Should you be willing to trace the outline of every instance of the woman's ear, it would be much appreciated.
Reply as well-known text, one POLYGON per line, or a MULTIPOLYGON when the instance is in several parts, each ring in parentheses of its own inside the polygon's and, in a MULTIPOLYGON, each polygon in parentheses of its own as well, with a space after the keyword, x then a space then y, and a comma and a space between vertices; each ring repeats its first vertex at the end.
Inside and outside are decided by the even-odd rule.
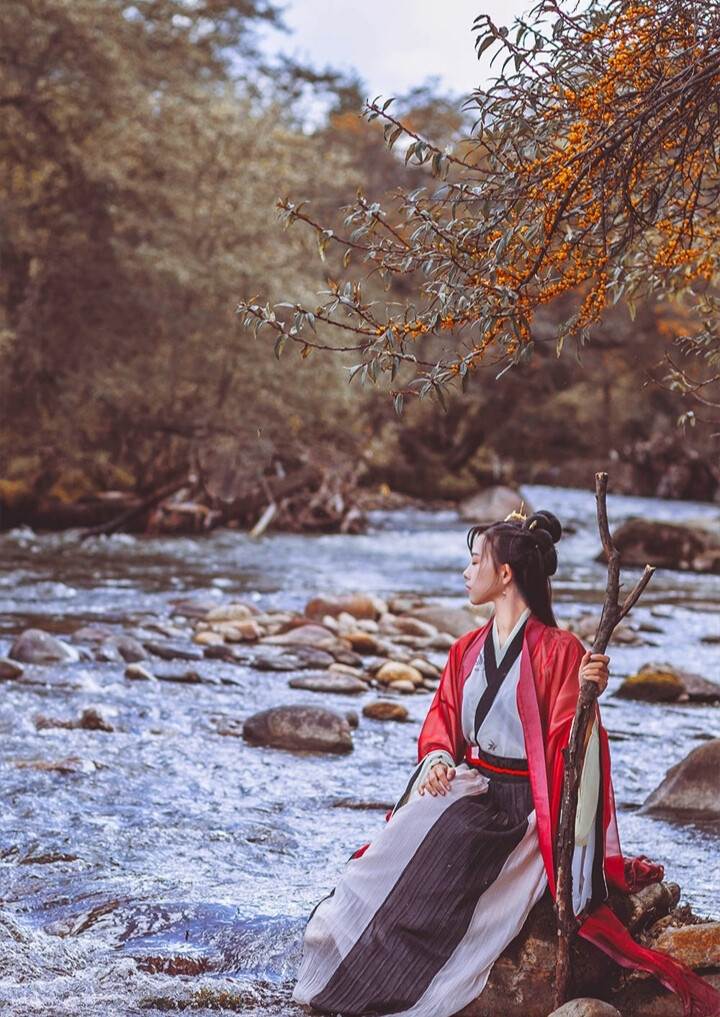
POLYGON ((500 575, 501 579, 506 586, 512 583, 514 577, 512 567, 506 563, 502 563, 500 570, 500 575))

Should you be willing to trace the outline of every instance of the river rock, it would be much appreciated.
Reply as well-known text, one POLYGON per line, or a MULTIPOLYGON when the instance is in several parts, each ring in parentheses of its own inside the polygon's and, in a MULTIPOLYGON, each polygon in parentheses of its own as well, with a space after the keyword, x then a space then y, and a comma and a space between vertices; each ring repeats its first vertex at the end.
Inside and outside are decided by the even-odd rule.
POLYGON ((130 680, 151 681, 156 680, 154 675, 149 669, 138 663, 136 664, 131 664, 126 668, 124 673, 126 678, 130 680))
POLYGON ((624 1017, 613 1005, 601 1000, 586 997, 572 1000, 566 1003, 552 1012, 548 1017, 624 1017))
POLYGON ((144 643, 145 649, 155 656, 168 661, 177 660, 198 661, 203 659, 203 653, 201 649, 190 644, 178 643, 171 641, 150 640, 144 643))
POLYGON ((405 694, 414 694, 419 688, 424 688, 424 684, 417 685, 412 681, 408 679, 398 679, 388 684, 388 689, 405 694))
POLYGON ((360 694, 367 691, 367 685, 358 678, 350 675, 327 671, 319 673, 306 673, 290 680, 288 684, 291 688, 304 689, 309 691, 342 694, 360 694))
POLYGON ((190 619, 205 619, 208 613, 214 610, 220 606, 215 600, 199 598, 184 598, 171 600, 170 602, 173 607, 172 614, 190 619))
POLYGON ((720 685, 697 675, 682 671, 668 664, 649 663, 642 666, 637 674, 627 678, 615 694, 620 698, 659 702, 694 702, 715 703, 720 702, 720 685))
POLYGON ((101 642, 101 649, 108 648, 112 648, 116 650, 123 661, 127 663, 133 663, 143 661, 149 659, 149 654, 138 640, 131 636, 125 633, 112 633, 101 642))
POLYGON ((421 657, 414 657, 409 661, 409 665, 417 669, 425 679, 435 682, 441 677, 441 670, 440 668, 421 657))
MULTIPOLYGON (((326 669, 335 661, 335 657, 330 653, 317 647, 304 647, 300 645, 273 647, 268 647, 264 641, 260 646, 264 648, 262 652, 244 660, 258 671, 293 671, 307 669, 326 669)), ((214 656, 214 648, 206 648, 208 656, 214 656)), ((238 655, 233 653, 233 659, 238 660, 238 655)))
POLYGON ((111 626, 95 623, 87 625, 83 625, 74 632, 72 636, 74 642, 86 644, 99 644, 115 634, 111 626))
POLYGON ((210 623, 229 622, 239 622, 251 619, 259 613, 257 609, 253 606, 243 602, 234 602, 227 605, 216 606, 209 610, 205 616, 205 620, 210 623))
POLYGON ((474 629, 481 627, 490 616, 491 610, 473 610, 463 607, 459 608, 447 607, 440 605, 428 605, 413 612, 413 617, 432 625, 441 633, 446 633, 457 638, 474 629))
POLYGON ((458 507, 458 512, 462 520, 475 524, 489 524, 503 520, 512 512, 522 510, 525 515, 530 515, 533 511, 520 492, 506 486, 499 485, 490 487, 462 500, 458 507))
POLYGON ((382 664, 375 674, 376 679, 383 685, 394 685, 400 681, 411 683, 413 687, 418 687, 422 685, 423 681, 423 674, 416 668, 408 664, 401 663, 397 661, 388 661, 382 664))
POLYGON ((334 642, 338 639, 337 635, 323 625, 310 623, 296 625, 283 632, 265 638, 262 643, 273 645, 287 645, 300 644, 312 646, 316 646, 334 642))
POLYGON ((0 658, 0 680, 12 680, 21 677, 24 672, 23 666, 11 660, 4 658, 0 658))
POLYGON ((402 593, 391 596, 387 604, 387 608, 390 613, 398 615, 410 614, 414 614, 420 609, 426 606, 427 602, 425 598, 421 596, 413 594, 402 593))
POLYGON ((31 628, 24 631, 14 642, 9 654, 10 658, 26 663, 37 664, 70 663, 78 662, 81 658, 79 651, 74 647, 61 641, 43 630, 31 628))
POLYGON ((217 646, 225 644, 225 640, 220 632, 209 629, 197 631, 193 637, 193 643, 203 646, 217 646))
POLYGON ((381 644, 373 634, 362 630, 343 631, 343 638, 347 640, 351 646, 352 650, 362 655, 379 653, 381 644))
POLYGON ((667 771, 666 777, 642 805, 640 812, 665 814, 679 821, 691 821, 695 818, 715 819, 720 818, 720 794, 718 790, 718 774, 720 770, 720 737, 701 744, 680 762, 667 771))
POLYGON ((437 627, 424 620, 409 616, 395 616, 387 614, 380 617, 379 623, 380 631, 384 634, 394 636, 403 636, 420 637, 431 639, 438 634, 437 627))
POLYGON ((336 617, 343 613, 347 613, 357 619, 377 619, 379 615, 387 610, 387 605, 378 597, 364 593, 354 593, 332 597, 317 597, 310 600, 305 607, 305 614, 311 618, 321 618, 325 615, 330 615, 336 617))
POLYGON ((346 718, 322 708, 301 706, 280 706, 263 711, 250 717, 244 724, 243 736, 248 743, 295 751, 304 751, 314 753, 346 754, 353 750, 353 745, 349 725, 346 718))
MULTIPOLYGON (((254 642, 260 639, 264 633, 260 625, 253 619, 239 619, 234 621, 227 621, 213 622, 211 631, 222 636, 226 642, 254 642)), ((195 642, 199 642, 196 635, 195 642)), ((202 632, 196 634, 202 635, 202 632)))
POLYGON ((92 760, 72 756, 54 760, 20 760, 15 762, 15 767, 19 769, 33 769, 38 771, 55 772, 66 775, 73 774, 89 775, 97 771, 100 767, 92 760))
MULTIPOLYGON (((624 523, 612 537, 620 553, 623 565, 643 566, 647 563, 663 568, 710 573, 720 573, 720 528, 706 520, 687 521, 682 524, 631 518, 624 523)), ((604 560, 604 553, 595 560, 604 560)))
POLYGON ((407 720, 409 716, 408 711, 405 707, 398 703, 386 701, 376 701, 365 706, 362 712, 364 717, 380 721, 392 721, 403 722, 407 720))
POLYGON ((613 1005, 601 1000, 586 997, 571 1000, 552 1012, 548 1017, 624 1017, 613 1005))
POLYGON ((720 922, 716 921, 678 927, 668 927, 652 940, 652 948, 672 956, 694 969, 713 969, 720 970, 720 922))

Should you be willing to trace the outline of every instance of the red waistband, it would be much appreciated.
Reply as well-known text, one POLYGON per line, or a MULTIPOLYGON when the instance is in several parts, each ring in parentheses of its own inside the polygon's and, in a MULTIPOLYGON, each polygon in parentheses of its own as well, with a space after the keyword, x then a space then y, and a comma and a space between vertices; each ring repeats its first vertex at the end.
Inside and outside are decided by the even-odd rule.
POLYGON ((523 769, 517 769, 499 766, 491 763, 485 758, 484 759, 477 746, 470 746, 466 753, 466 758, 467 762, 474 766, 478 766, 495 773, 525 777, 529 776, 529 771, 527 768, 523 769))

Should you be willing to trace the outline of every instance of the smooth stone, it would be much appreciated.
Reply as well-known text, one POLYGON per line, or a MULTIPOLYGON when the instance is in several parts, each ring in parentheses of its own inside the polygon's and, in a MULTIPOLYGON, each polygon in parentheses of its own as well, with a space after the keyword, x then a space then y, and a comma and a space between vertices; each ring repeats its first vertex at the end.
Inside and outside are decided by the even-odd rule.
MULTIPOLYGON (((642 566, 648 563, 660 568, 707 573, 720 573, 720 528, 710 520, 688 520, 681 524, 636 518, 630 518, 613 535, 614 543, 620 553, 623 565, 633 565, 642 566)), ((605 560, 603 554, 597 560, 605 560)))
POLYGON ((81 658, 79 651, 74 647, 61 641, 43 630, 31 628, 24 631, 14 642, 9 654, 11 659, 34 664, 71 663, 78 662, 81 658))
POLYGON ((304 751, 314 753, 346 754, 352 751, 353 745, 349 725, 346 718, 322 708, 301 706, 280 706, 255 714, 246 721, 243 728, 243 737, 248 743, 295 751, 304 751))
POLYGON ((183 670, 180 664, 177 669, 157 671, 156 678, 161 681, 178 684, 193 685, 203 684, 212 685, 217 685, 221 683, 219 678, 193 670, 183 670))
POLYGON ((384 701, 376 701, 365 706, 362 711, 363 715, 368 718, 380 721, 392 721, 403 722, 407 720, 409 716, 408 710, 399 703, 384 701))
POLYGON ((357 667, 351 666, 337 662, 333 662, 328 668, 327 670, 332 673, 347 675, 364 680, 363 675, 363 671, 357 667))
POLYGON ((441 677, 441 669, 425 659, 420 657, 416 657, 409 660, 409 665, 417 669, 425 679, 436 681, 441 677))
POLYGON ((219 606, 216 601, 208 599, 194 598, 184 598, 182 599, 175 599, 170 601, 173 608, 172 614, 190 619, 204 619, 210 611, 214 610, 219 606))
POLYGON ((198 661, 203 659, 203 654, 202 650, 190 644, 180 644, 170 641, 150 640, 144 644, 147 651, 155 656, 168 661, 177 660, 198 661))
POLYGON ((314 646, 332 643, 338 640, 337 635, 325 627, 317 624, 307 623, 295 625, 286 631, 272 636, 267 637, 263 640, 263 644, 278 645, 287 645, 300 644, 314 646))
POLYGON ((140 641, 125 633, 111 635, 108 639, 103 642, 103 645, 110 644, 116 647, 122 659, 127 663, 135 663, 147 660, 149 659, 149 654, 140 642, 140 641))
POLYGON ((243 621, 251 619, 259 613, 256 608, 243 602, 236 602, 226 605, 217 606, 208 611, 205 616, 205 620, 210 623, 221 622, 232 622, 243 621))
POLYGON ((427 602, 425 598, 419 595, 401 593, 391 596, 388 601, 387 606, 388 611, 392 614, 398 615, 413 614, 418 610, 426 606, 427 602))
POLYGON ((147 668, 140 664, 130 664, 125 670, 124 674, 127 679, 131 680, 152 681, 156 680, 154 674, 147 668))
POLYGON ((691 821, 695 818, 720 818, 720 794, 718 790, 718 774, 720 770, 720 738, 715 738, 702 744, 693 750, 680 762, 668 770, 665 778, 642 805, 640 812, 666 814, 678 821, 691 821))
POLYGON ((91 707, 83 710, 79 719, 76 725, 79 729, 90 730, 96 730, 109 733, 114 732, 115 729, 108 719, 96 708, 91 707))
POLYGON ((262 627, 253 619, 244 619, 246 620, 212 622, 212 632, 221 635, 226 642, 254 642, 260 639, 264 634, 262 627))
POLYGON ((225 641, 221 633, 213 630, 200 630, 195 633, 192 640, 195 644, 203 646, 215 646, 224 645, 225 641))
POLYGON ((387 609, 386 604, 378 597, 364 593, 355 593, 333 597, 315 597, 308 602, 305 608, 305 614, 311 618, 320 618, 326 615, 338 616, 343 613, 348 614, 357 619, 368 619, 375 620, 387 609))
POLYGON ((94 653, 94 659, 99 662, 104 663, 121 663, 123 660, 118 649, 110 643, 105 643, 97 647, 94 653))
POLYGON ((413 617, 434 626, 439 633, 445 633, 457 638, 483 625, 490 615, 490 611, 481 609, 473 610, 463 607, 459 608, 447 607, 440 605, 428 605, 413 612, 413 617))
POLYGON ((349 642, 353 651, 362 654, 375 654, 379 652, 380 644, 375 636, 371 633, 360 630, 343 632, 343 638, 349 642))
POLYGON ((572 1000, 552 1011, 549 1017, 623 1017, 622 1013, 609 1003, 593 998, 586 997, 572 1000))
MULTIPOLYGON (((268 647, 266 652, 254 656, 247 661, 254 669, 261 671, 293 671, 307 669, 326 669, 335 661, 335 657, 327 651, 313 647, 304 647, 296 644, 291 647, 283 648, 272 652, 272 648, 268 647)), ((265 643, 259 644, 264 647, 265 643)))
POLYGON ((114 631, 110 626, 99 624, 83 625, 72 634, 73 641, 86 644, 101 643, 106 639, 114 635, 114 631))
POLYGON ((0 680, 12 680, 20 677, 24 674, 24 669, 20 664, 5 658, 0 658, 0 680))
POLYGON ((418 685, 407 679, 399 679, 389 683, 388 688, 395 691, 405 694, 414 694, 418 689, 423 687, 422 682, 418 685))
POLYGON ((376 679, 381 683, 386 685, 395 684, 399 681, 410 682, 413 686, 420 686, 423 681, 423 674, 416 668, 408 664, 401 663, 396 661, 389 661, 381 665, 375 674, 376 679))
POLYGON ((511 513, 515 511, 522 511, 524 515, 532 515, 532 509, 519 491, 503 485, 495 485, 487 488, 462 500, 458 507, 458 512, 462 520, 475 524, 489 524, 503 520, 511 513))
POLYGON ((352 710, 347 710, 344 715, 351 729, 357 729, 359 726, 359 716, 356 711, 352 710))
POLYGON ((289 687, 297 689, 304 689, 309 691, 352 695, 367 692, 367 685, 359 679, 349 675, 330 672, 315 674, 304 674, 289 681, 289 687))

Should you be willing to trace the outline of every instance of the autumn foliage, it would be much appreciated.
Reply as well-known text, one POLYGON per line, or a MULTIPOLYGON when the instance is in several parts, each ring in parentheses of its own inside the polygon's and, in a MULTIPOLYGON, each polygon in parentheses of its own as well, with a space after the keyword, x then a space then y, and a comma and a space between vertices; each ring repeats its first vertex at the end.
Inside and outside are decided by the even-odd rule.
POLYGON ((666 352, 659 379, 709 403, 720 357, 718 334, 720 135, 720 12, 717 5, 676 0, 595 0, 581 10, 545 0, 508 32, 483 16, 476 21, 478 51, 493 50, 498 76, 487 90, 475 93, 468 106, 476 118, 472 131, 449 150, 434 145, 393 114, 392 100, 369 102, 366 115, 384 125, 387 144, 404 154, 405 162, 428 167, 427 187, 409 192, 400 189, 388 205, 374 202, 360 192, 339 234, 317 222, 307 207, 284 199, 279 206, 286 224, 302 221, 316 231, 322 260, 337 246, 338 260, 328 262, 333 276, 315 308, 289 302, 273 307, 253 301, 239 305, 246 325, 272 332, 277 356, 287 341, 301 344, 305 353, 330 346, 314 332, 318 320, 334 325, 334 347, 358 353, 357 373, 374 380, 389 371, 398 410, 406 393, 433 393, 442 401, 445 389, 459 379, 463 385, 482 361, 509 366, 525 359, 539 340, 533 325, 539 309, 553 302, 566 309, 553 340, 559 353, 568 338, 582 345, 610 305, 625 301, 633 314, 637 302, 678 298, 689 329, 669 337, 685 348, 666 352), (365 271, 346 276, 360 262, 388 282, 411 281, 412 298, 393 303, 365 298, 365 271), (688 352, 697 370, 680 360, 688 352))

